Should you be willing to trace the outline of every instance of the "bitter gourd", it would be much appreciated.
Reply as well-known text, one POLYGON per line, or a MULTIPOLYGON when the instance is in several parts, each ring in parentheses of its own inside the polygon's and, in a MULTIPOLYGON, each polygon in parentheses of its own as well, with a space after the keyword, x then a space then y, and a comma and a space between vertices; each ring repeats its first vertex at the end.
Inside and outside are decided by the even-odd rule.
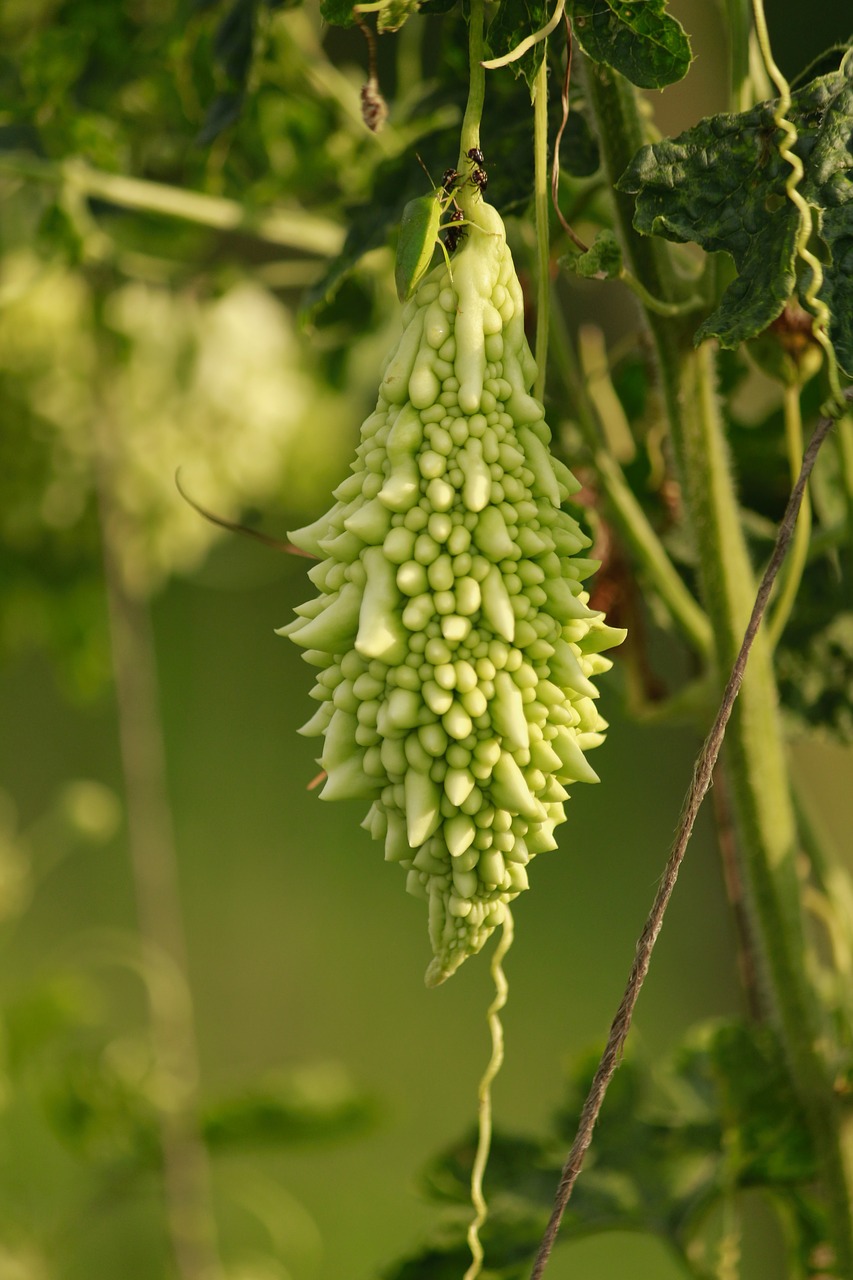
POLYGON ((582 555, 590 540, 560 504, 579 488, 573 474, 551 455, 543 406, 528 393, 537 371, 524 335, 522 293, 498 212, 482 202, 450 269, 443 263, 428 274, 403 309, 403 333, 386 365, 375 411, 366 419, 351 472, 335 491, 336 504, 314 524, 289 534, 294 544, 320 558, 308 574, 319 592, 284 629, 319 671, 313 695, 321 705, 300 732, 323 737, 324 799, 363 797, 372 802, 363 825, 407 872, 407 890, 429 903, 429 932, 434 954, 425 981, 436 986, 479 949, 503 918, 505 905, 528 886, 527 864, 535 854, 555 847, 570 783, 598 781, 584 754, 601 742, 606 725, 596 708, 593 678, 612 665, 602 652, 623 639, 590 605, 582 584, 597 565, 582 555))

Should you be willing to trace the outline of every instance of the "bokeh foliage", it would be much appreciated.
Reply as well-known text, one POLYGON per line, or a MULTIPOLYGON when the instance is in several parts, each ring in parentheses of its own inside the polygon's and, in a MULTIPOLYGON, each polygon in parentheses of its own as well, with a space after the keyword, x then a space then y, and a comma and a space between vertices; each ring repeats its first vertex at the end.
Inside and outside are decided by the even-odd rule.
MULTIPOLYGON (((113 535, 126 591, 148 602, 175 576, 193 573, 222 534, 185 504, 173 484, 178 467, 191 495, 223 517, 286 526, 321 505, 372 390, 392 305, 389 251, 405 202, 426 188, 415 150, 436 177, 454 160, 465 91, 464 18, 441 0, 390 6, 379 26, 402 34, 379 42, 379 72, 392 106, 389 131, 375 139, 364 129, 357 104, 365 52, 348 3, 323 10, 343 31, 320 26, 314 12, 268 0, 7 0, 0 12, 0 649, 6 661, 39 647, 74 698, 107 697, 111 674, 103 582, 100 489, 106 483, 120 532, 113 535), (128 176, 176 192, 168 214, 108 181, 128 176), (280 235, 263 221, 271 206, 295 217, 280 235), (181 208, 180 193, 197 193, 212 203, 181 208), (223 228, 220 200, 242 215, 223 228)), ((5 1134, 39 1158, 1 1163, 3 1260, 27 1280, 60 1274, 69 1221, 86 1205, 149 1193, 161 1175, 157 1121, 164 1089, 140 1009, 117 1000, 103 969, 147 970, 127 937, 99 957, 3 991, 5 1134), (38 1167, 51 1168, 48 1197, 38 1167)), ((710 1205, 760 1186, 792 1227, 796 1265, 807 1271, 824 1223, 811 1190, 815 1160, 770 1031, 729 1024, 698 1031, 653 1078, 634 1061, 623 1066, 599 1135, 596 1158, 563 1230, 566 1239, 605 1229, 651 1229, 701 1275, 696 1249, 710 1205)), ((777 388, 799 373, 809 341, 783 306, 797 282, 788 227, 770 290, 758 286, 770 255, 745 252, 743 228, 696 228, 683 196, 722 135, 719 117, 638 155, 621 186, 639 193, 637 227, 719 251, 719 297, 702 299, 695 328, 754 344, 723 357, 720 385, 755 563, 765 560, 789 485, 777 388)), ((852 740, 853 604, 850 593, 851 459, 840 434, 820 460, 813 489, 815 526, 809 566, 776 660, 790 727, 852 740)), ((198 1127, 214 1156, 338 1139, 365 1131, 378 1118, 375 1102, 339 1069, 301 1067, 202 1098, 198 1127)), ((562 1154, 591 1068, 586 1061, 571 1071, 565 1105, 546 1136, 499 1137, 486 1187, 497 1209, 485 1241, 494 1276, 523 1276, 544 1224, 562 1154)), ((0 914, 8 941, 56 860, 113 835, 121 816, 116 798, 97 784, 75 783, 34 831, 17 831, 11 801, 0 809, 0 914)), ((658 432, 656 392, 644 343, 631 326, 609 358, 613 404, 635 442, 623 465, 630 487, 692 589, 696 570, 658 432)), ((849 364, 849 320, 843 307, 849 203, 832 199, 850 136, 849 56, 840 46, 795 97, 813 196, 832 208, 821 226, 832 263, 825 291, 839 318, 839 357, 849 364), (822 131, 827 103, 835 112, 828 142, 822 131)), ((571 3, 580 48, 645 87, 659 88, 685 75, 691 55, 686 35, 661 1, 644 5, 571 3)), ((553 225, 563 298, 587 300, 574 274, 618 276, 604 182, 581 75, 576 76, 562 161, 561 212, 595 247, 584 263, 553 225)), ((529 89, 543 46, 518 66, 491 79, 482 143, 489 163, 489 197, 507 218, 522 265, 531 262, 526 222, 533 186, 529 89)), ((396 1280, 458 1276, 466 1263, 463 1217, 457 1212, 423 1250, 387 1271, 396 1280)), ((458 1206, 467 1201, 469 1138, 437 1159, 424 1176, 428 1196, 458 1206)), ((771 148, 743 212, 754 251, 777 208, 781 168, 771 148)), ((545 5, 504 2, 496 7, 489 39, 498 54, 549 18, 545 5)), ((566 459, 588 476, 599 533, 609 533, 573 407, 555 395, 566 459)), ((767 147, 768 106, 726 120, 750 172, 767 147)), ((615 553, 600 588, 632 622, 638 607, 615 553)), ((819 374, 803 391, 805 413, 816 414, 826 389, 819 374)), ((547 49, 555 82, 562 72, 566 41, 558 31, 547 49)), ((665 615, 653 592, 642 611, 653 630, 665 615)), ((725 191, 743 180, 720 162, 713 167, 725 191)), ((552 139, 561 118, 556 94, 550 106, 552 139)))

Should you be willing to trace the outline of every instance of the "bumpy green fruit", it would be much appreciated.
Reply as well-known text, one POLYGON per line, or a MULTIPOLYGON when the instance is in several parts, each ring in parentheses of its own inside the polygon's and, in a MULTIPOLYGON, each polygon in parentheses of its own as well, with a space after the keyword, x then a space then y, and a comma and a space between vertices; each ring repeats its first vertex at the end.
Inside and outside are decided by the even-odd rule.
POLYGON ((592 678, 612 665, 601 653, 622 640, 624 633, 605 625, 603 615, 590 609, 582 583, 597 565, 580 555, 590 541, 559 504, 579 488, 572 474, 550 455, 543 406, 529 394, 536 368, 524 337, 522 295, 499 214, 483 203, 450 272, 442 265, 427 276, 403 311, 404 332, 386 366, 376 409, 364 424, 352 472, 335 491, 336 505, 315 524, 290 534, 293 543, 321 558, 308 574, 320 592, 284 629, 319 672, 313 695, 321 705, 301 732, 325 738, 320 763, 327 774, 322 799, 364 797, 373 801, 363 825, 385 844, 385 857, 406 869, 408 892, 429 901, 429 935, 435 955, 425 978, 436 986, 480 948, 504 916, 505 905, 528 885, 527 864, 536 853, 556 847, 554 828, 563 821, 568 784, 599 780, 583 754, 604 739, 592 678))

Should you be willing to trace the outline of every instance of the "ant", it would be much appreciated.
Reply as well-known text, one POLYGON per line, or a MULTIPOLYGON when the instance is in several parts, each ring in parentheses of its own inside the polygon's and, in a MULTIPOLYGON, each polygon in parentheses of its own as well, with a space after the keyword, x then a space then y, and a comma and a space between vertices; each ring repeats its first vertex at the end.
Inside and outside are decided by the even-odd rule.
POLYGON ((460 241, 465 237, 466 233, 462 227, 458 225, 452 225, 462 223, 464 219, 464 214, 462 210, 454 207, 449 216, 445 231, 445 244, 449 252, 454 253, 460 241))
POLYGON ((471 147, 466 154, 468 159, 472 166, 472 171, 469 180, 482 195, 488 184, 488 176, 484 167, 484 156, 482 150, 478 147, 471 147))

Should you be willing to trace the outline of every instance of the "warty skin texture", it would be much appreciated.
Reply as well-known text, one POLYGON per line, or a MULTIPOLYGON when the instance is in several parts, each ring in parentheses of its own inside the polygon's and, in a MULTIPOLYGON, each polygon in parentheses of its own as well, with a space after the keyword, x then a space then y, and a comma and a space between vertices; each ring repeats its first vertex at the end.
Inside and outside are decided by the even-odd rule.
POLYGON ((363 798, 372 802, 363 824, 407 874, 406 889, 429 904, 429 933, 434 954, 425 981, 436 986, 479 950, 504 917, 505 906, 528 885, 528 863, 537 853, 553 848, 571 783, 598 781, 584 753, 601 743, 606 725, 597 710, 594 678, 612 665, 602 653, 624 637, 589 606, 583 583, 597 565, 582 555, 590 541, 561 505, 579 486, 569 471, 550 454, 543 406, 528 393, 537 372, 523 332, 523 299, 500 217, 490 206, 481 203, 449 270, 443 263, 427 275, 403 310, 403 332, 386 365, 375 412, 366 420, 350 474, 335 491, 336 504, 314 524, 289 535, 295 544, 319 558, 309 575, 319 592, 284 629, 318 671, 313 696, 320 706, 300 732, 323 738, 324 799, 363 798))

